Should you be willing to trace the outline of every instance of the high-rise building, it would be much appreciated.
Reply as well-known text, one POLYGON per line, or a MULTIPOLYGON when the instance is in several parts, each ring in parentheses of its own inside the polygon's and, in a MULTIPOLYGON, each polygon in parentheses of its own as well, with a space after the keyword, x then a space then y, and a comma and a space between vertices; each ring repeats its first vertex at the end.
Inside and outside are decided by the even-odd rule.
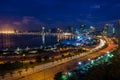
POLYGON ((103 31, 103 35, 106 36, 108 36, 108 28, 109 24, 105 24, 103 31))
POLYGON ((89 31, 92 32, 96 31, 95 30, 95 27, 91 26, 90 27, 89 31))
POLYGON ((65 28, 65 32, 68 32, 73 33, 74 32, 74 28, 72 26, 68 26, 65 28))
POLYGON ((42 33, 44 33, 45 27, 42 27, 42 33))
POLYGON ((87 26, 85 25, 80 25, 80 33, 84 33, 87 32, 87 26))
POLYGON ((120 51, 120 20, 118 20, 118 24, 117 33, 118 37, 117 35, 118 41, 118 48, 120 51))
POLYGON ((46 27, 42 27, 42 42, 44 47, 45 43, 45 30, 44 32, 45 28, 46 27))
POLYGON ((115 31, 115 36, 116 38, 120 37, 119 34, 120 36, 120 20, 118 20, 117 22, 116 20, 115 31))
POLYGON ((114 28, 113 24, 109 24, 108 27, 108 36, 110 37, 114 37, 115 35, 115 26, 114 28))

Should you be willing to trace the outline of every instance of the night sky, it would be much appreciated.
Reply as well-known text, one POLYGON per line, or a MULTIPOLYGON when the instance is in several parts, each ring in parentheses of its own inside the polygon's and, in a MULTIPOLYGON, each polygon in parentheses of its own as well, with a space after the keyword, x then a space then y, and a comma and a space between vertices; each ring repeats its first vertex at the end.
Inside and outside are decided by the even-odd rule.
POLYGON ((0 0, 0 28, 7 28, 9 27, 20 30, 37 30, 44 26, 47 28, 58 27, 77 26, 81 25, 79 24, 84 24, 91 25, 97 27, 99 27, 105 24, 106 23, 110 23, 114 22, 120 18, 120 1, 118 0, 0 0))

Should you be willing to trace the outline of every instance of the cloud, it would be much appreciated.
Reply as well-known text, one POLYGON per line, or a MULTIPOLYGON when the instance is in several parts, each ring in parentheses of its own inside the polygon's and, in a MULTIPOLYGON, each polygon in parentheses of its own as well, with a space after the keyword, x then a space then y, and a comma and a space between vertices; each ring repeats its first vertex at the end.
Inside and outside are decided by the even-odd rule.
POLYGON ((99 5, 94 5, 89 8, 93 9, 100 9, 102 7, 99 5))
POLYGON ((22 20, 22 23, 27 24, 35 19, 33 18, 35 17, 25 16, 24 16, 22 20))
POLYGON ((19 22, 15 21, 14 23, 13 21, 13 25, 21 25, 21 22, 19 22))
POLYGON ((18 17, 12 20, 10 19, 6 21, 3 21, 5 22, 0 24, 0 25, 3 24, 8 24, 9 21, 9 24, 13 26, 15 28, 13 29, 22 30, 40 30, 42 26, 45 26, 45 24, 38 19, 34 17, 27 16, 23 16, 21 19, 21 16, 19 20, 18 17))

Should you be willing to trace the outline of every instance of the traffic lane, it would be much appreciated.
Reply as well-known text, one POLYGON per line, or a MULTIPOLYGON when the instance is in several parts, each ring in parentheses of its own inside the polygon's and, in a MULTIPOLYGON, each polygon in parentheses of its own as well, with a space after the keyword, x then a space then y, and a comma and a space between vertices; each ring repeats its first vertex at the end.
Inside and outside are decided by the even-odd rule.
POLYGON ((94 53, 89 54, 85 56, 81 57, 77 59, 75 59, 66 63, 60 65, 47 69, 41 71, 37 73, 35 73, 33 74, 20 79, 18 80, 53 80, 55 74, 60 71, 66 71, 66 72, 74 68, 75 66, 76 68, 77 63, 80 61, 86 61, 90 58, 93 59, 97 57, 106 53, 106 51, 108 51, 114 48, 116 46, 112 45, 108 45, 108 47, 104 49, 94 53))

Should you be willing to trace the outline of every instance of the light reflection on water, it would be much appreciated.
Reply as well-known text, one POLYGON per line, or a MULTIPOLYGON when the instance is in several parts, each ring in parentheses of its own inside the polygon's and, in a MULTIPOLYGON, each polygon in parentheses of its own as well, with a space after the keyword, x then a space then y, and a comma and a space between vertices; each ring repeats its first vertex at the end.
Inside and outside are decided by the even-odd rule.
MULTIPOLYGON (((5 48, 12 49, 16 49, 17 47, 22 48, 31 47, 29 48, 40 47, 42 44, 42 36, 40 35, 21 35, 7 34, 0 34, 0 49, 7 49, 5 48)), ((52 45, 56 43, 57 41, 57 36, 47 35, 45 37, 45 45, 52 45)))
MULTIPOLYGON (((32 48, 39 47, 44 44, 43 43, 42 35, 28 35, 22 34, 23 35, 12 34, 0 34, 0 49, 4 49, 8 48, 9 49, 15 49, 19 47, 20 48, 26 48, 27 47, 32 48)), ((45 35, 44 39, 45 38, 44 46, 45 45, 53 45, 58 42, 62 39, 68 39, 69 37, 70 36, 56 35, 45 35)))

